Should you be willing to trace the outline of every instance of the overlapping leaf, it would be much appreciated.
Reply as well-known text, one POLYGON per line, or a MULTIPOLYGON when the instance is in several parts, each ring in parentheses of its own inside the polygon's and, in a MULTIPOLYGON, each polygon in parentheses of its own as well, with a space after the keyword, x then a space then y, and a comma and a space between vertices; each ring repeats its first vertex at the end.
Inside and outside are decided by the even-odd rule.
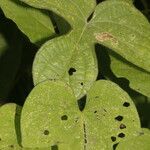
POLYGON ((138 150, 142 150, 140 149, 145 150, 149 150, 150 148, 150 133, 149 129, 144 129, 140 134, 139 136, 133 138, 126 141, 121 142, 118 146, 117 149, 118 150, 128 150, 126 149, 130 150, 134 150, 132 149, 138 150))
POLYGON ((37 148, 49 146, 54 146, 62 150, 74 150, 78 149, 83 150, 88 149, 92 150, 96 150, 101 148, 106 149, 111 149, 115 143, 117 143, 123 139, 129 138, 132 136, 136 136, 138 131, 140 130, 140 123, 137 112, 134 105, 132 101, 126 93, 113 83, 108 81, 99 81, 94 83, 87 96, 87 101, 84 110, 81 112, 79 111, 76 99, 72 91, 68 85, 62 82, 58 81, 45 81, 35 87, 27 99, 24 106, 21 119, 22 142, 22 146, 32 148, 37 147, 37 148))
POLYGON ((113 145, 121 141, 132 137, 137 135, 137 131, 139 131, 140 127, 140 123, 138 115, 135 107, 132 101, 126 93, 116 85, 112 82, 106 81, 100 80, 102 81, 95 82, 95 83, 91 88, 87 95, 87 103, 83 112, 85 117, 84 116, 85 120, 87 139, 88 140, 87 147, 92 150, 92 146, 95 145, 95 141, 99 141, 99 142, 95 148, 95 150, 100 149, 103 147, 105 149, 112 149, 113 145))
POLYGON ((46 147, 56 145, 61 149, 60 147, 62 146, 64 150, 69 150, 69 148, 81 149, 82 143, 83 142, 82 137, 82 133, 83 131, 79 129, 82 128, 82 124, 78 123, 81 120, 78 112, 77 101, 76 101, 71 89, 65 84, 61 82, 54 82, 46 81, 36 86, 27 99, 23 108, 21 120, 22 138, 22 146, 31 148, 38 147, 46 147))
POLYGON ((72 27, 72 32, 66 36, 66 35, 54 40, 47 43, 41 48, 39 52, 36 56, 33 67, 33 73, 35 84, 43 81, 47 79, 59 79, 64 80, 69 82, 75 92, 77 98, 82 97, 90 87, 92 83, 96 78, 97 74, 97 65, 95 56, 94 51, 94 43, 98 42, 112 49, 120 55, 129 61, 138 66, 150 72, 150 50, 150 38, 149 40, 150 32, 150 27, 148 22, 142 14, 135 9, 133 5, 129 4, 128 1, 111 0, 101 3, 94 9, 95 5, 95 1, 93 0, 88 1, 88 3, 83 0, 79 0, 74 2, 69 0, 63 1, 64 2, 57 0, 53 1, 27 0, 21 0, 35 7, 51 10, 55 12, 64 18, 69 22, 72 27), (73 68, 72 70, 73 72, 71 77, 65 74, 71 69, 69 68, 73 68), (89 15, 94 11, 93 17, 89 15), (81 84, 84 85, 82 88, 81 84))
POLYGON ((71 86, 74 90, 76 97, 79 98, 83 96, 90 87, 95 80, 97 75, 97 65, 95 57, 96 57, 94 52, 92 51, 93 47, 87 44, 80 44, 78 47, 72 37, 69 35, 66 36, 63 36, 59 38, 54 39, 46 43, 36 55, 33 66, 33 73, 34 83, 37 84, 45 80, 49 79, 54 80, 52 79, 57 79, 62 80, 70 84, 71 86))
POLYGON ((93 18, 89 24, 89 27, 92 32, 91 34, 96 38, 95 42, 98 42, 110 48, 117 53, 126 59, 130 62, 148 71, 150 71, 150 38, 150 26, 148 21, 140 12, 127 2, 118 0, 111 0, 103 3, 102 3, 96 7, 95 12, 93 16, 93 18))
POLYGON ((117 56, 113 55, 110 55, 111 63, 111 68, 114 74, 118 77, 124 77, 129 80, 129 86, 133 89, 141 93, 146 96, 150 97, 150 73, 130 63, 121 58, 116 55, 117 56))
POLYGON ((17 132, 16 126, 17 128, 19 123, 19 122, 14 121, 17 120, 19 118, 20 114, 20 109, 21 111, 20 107, 19 107, 14 104, 7 104, 0 107, 0 149, 5 149, 7 146, 7 150, 9 147, 10 149, 14 148, 15 145, 18 145, 17 132))
MULTIPOLYGON (((66 1, 62 3, 61 1, 54 1, 52 2, 48 1, 43 5, 50 8, 55 11, 56 7, 58 13, 63 15, 69 20, 72 27, 76 29, 68 35, 63 36, 50 41, 45 44, 39 51, 36 56, 33 67, 33 73, 34 83, 37 84, 47 79, 60 79, 70 84, 74 90, 76 97, 79 98, 83 96, 90 87, 93 82, 96 78, 97 74, 97 65, 94 51, 90 50, 95 48, 90 44, 81 41, 83 32, 86 24, 86 20, 95 6, 95 0, 91 0, 86 3, 83 1, 75 1, 77 2, 70 1, 66 1), (68 13, 67 7, 70 9, 71 13, 68 13), (81 10, 81 6, 85 6, 81 10)), ((39 4, 41 7, 43 6, 39 4)))
POLYGON ((41 11, 34 8, 32 8, 23 4, 24 3, 19 2, 19 0, 0 0, 0 6, 4 12, 7 18, 9 18, 14 21, 23 33, 28 36, 29 39, 34 43, 40 42, 45 39, 53 35, 54 33, 54 31, 53 26, 48 13, 47 14, 41 11))

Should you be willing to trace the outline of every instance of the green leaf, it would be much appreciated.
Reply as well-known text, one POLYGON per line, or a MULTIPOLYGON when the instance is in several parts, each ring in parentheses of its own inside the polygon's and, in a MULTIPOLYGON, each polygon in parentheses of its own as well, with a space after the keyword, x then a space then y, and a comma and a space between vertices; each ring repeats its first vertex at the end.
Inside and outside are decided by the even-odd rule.
POLYGON ((28 0, 21 0, 24 2, 38 8, 46 9, 51 10, 55 12, 59 15, 66 19, 70 24, 72 28, 72 32, 59 38, 53 40, 47 43, 42 47, 37 55, 36 55, 33 67, 33 75, 35 84, 36 84, 48 79, 58 79, 68 81, 74 91, 77 98, 81 98, 89 89, 93 82, 96 78, 97 74, 97 64, 94 49, 94 43, 98 42, 112 49, 120 55, 129 61, 138 66, 150 72, 150 54, 149 50, 150 46, 150 42, 149 38, 150 34, 150 28, 149 23, 141 13, 134 8, 131 4, 127 3, 127 1, 111 0, 100 3, 96 8, 94 14, 90 16, 94 10, 95 6, 95 1, 91 0, 87 3, 82 0, 78 0, 75 2, 68 0, 64 2, 52 1, 46 1, 34 0, 36 1, 28 0), (74 72, 70 79, 65 73, 70 70, 71 67, 74 72), (84 84, 83 89, 81 84, 84 84))
POLYGON ((38 1, 31 1, 29 2, 34 3, 41 8, 45 8, 53 11, 67 19, 69 22, 72 28, 77 29, 67 35, 65 35, 50 41, 45 44, 38 52, 34 61, 33 68, 33 77, 35 85, 45 80, 50 79, 58 79, 66 82, 70 84, 73 89, 75 94, 77 98, 81 98, 89 89, 92 84, 96 79, 98 70, 97 69, 97 65, 96 58, 94 50, 94 45, 88 44, 83 41, 81 42, 83 32, 86 25, 86 20, 91 13, 94 8, 96 4, 96 0, 91 0, 86 3, 83 1, 77 1, 73 2, 68 0, 63 2, 56 0, 52 2, 48 1, 44 2, 38 1))
POLYGON ((141 93, 146 96, 150 97, 150 73, 134 65, 118 56, 114 54, 111 54, 110 52, 111 66, 112 71, 119 79, 119 77, 123 77, 129 80, 129 86, 133 89, 141 93))
MULTIPOLYGON (((48 148, 24 148, 18 145, 11 145, 6 147, 1 149, 2 150, 15 150, 13 149, 18 150, 50 150, 51 148, 50 147, 48 148)), ((56 149, 54 149, 54 150, 55 150, 56 149)), ((53 150, 53 149, 52 149, 52 150, 53 150)))
MULTIPOLYGON (((92 30, 92 34, 96 40, 96 42, 100 42, 102 44, 111 48, 116 52, 123 56, 124 58, 138 66, 147 70, 148 71, 150 71, 150 54, 149 50, 150 46, 150 38, 149 40, 150 32, 150 26, 148 20, 137 10, 131 5, 125 2, 127 2, 128 1, 113 0, 109 0, 98 5, 95 10, 92 21, 90 22, 88 26, 88 30, 92 30), (119 27, 119 32, 118 30, 119 27)), ((58 2, 43 2, 38 0, 34 1, 28 0, 21 0, 33 6, 48 9, 55 11, 57 7, 57 11, 61 16, 65 17, 68 21, 69 22, 73 24, 76 20, 76 24, 80 25, 80 29, 82 26, 82 21, 81 21, 81 25, 77 20, 74 16, 76 15, 76 13, 73 14, 72 20, 70 16, 73 13, 68 13, 70 8, 71 10, 73 6, 80 10, 77 14, 81 12, 81 14, 85 14, 86 13, 85 9, 88 11, 89 10, 85 7, 86 8, 82 10, 79 6, 80 3, 84 3, 84 1, 80 0, 77 1, 75 6, 73 2, 67 1, 62 5, 58 4, 54 4, 58 2), (66 11, 62 12, 66 6, 67 8, 67 14, 66 16, 66 11), (54 5, 54 9, 50 7, 54 5)), ((86 31, 89 35, 89 33, 84 27, 84 34, 86 31)), ((78 17, 78 21, 83 19, 79 19, 78 17)), ((72 12, 76 12, 75 11, 69 11, 72 12)), ((83 21, 85 21, 84 17, 83 21)), ((92 13, 92 8, 91 11, 92 13)))
POLYGON ((50 1, 30 0, 19 0, 26 3, 34 7, 50 10, 54 11, 56 13, 61 16, 69 22, 73 29, 77 28, 76 29, 78 33, 75 37, 75 38, 78 37, 79 39, 82 30, 86 23, 86 19, 87 19, 94 9, 96 5, 96 1, 94 0, 89 0, 88 3, 83 0, 78 0, 74 1, 66 0, 62 2, 63 1, 56 0, 50 1))
MULTIPOLYGON (((118 0, 118 1, 128 2, 129 4, 133 4, 134 0, 118 0)), ((112 1, 112 0, 109 0, 109 1, 112 1)), ((108 0, 107 0, 108 1, 108 0)))
POLYGON ((77 105, 77 101, 76 101, 72 91, 67 85, 61 82, 56 82, 46 81, 36 86, 30 94, 26 101, 22 111, 21 123, 22 139, 22 143, 23 147, 33 148, 35 147, 39 148, 43 147, 47 147, 57 145, 59 149, 69 150, 73 148, 77 150, 77 149, 81 149, 82 143, 82 130, 79 129, 82 128, 82 124, 78 123, 78 120, 80 123, 80 118, 77 105))
POLYGON ((144 129, 144 132, 142 131, 139 136, 135 137, 132 139, 130 139, 126 141, 124 141, 118 144, 120 145, 117 146, 117 150, 128 150, 126 149, 130 150, 134 150, 132 149, 137 150, 149 150, 150 148, 150 131, 148 129, 144 129))
POLYGON ((19 115, 20 117, 20 110, 22 109, 15 104, 6 104, 0 107, 0 149, 2 149, 6 147, 10 147, 10 148, 17 144, 18 142, 17 135, 18 137, 17 128, 16 130, 16 125, 20 123, 15 121, 16 120, 19 115))
POLYGON ((34 83, 37 84, 45 80, 50 79, 50 80, 57 79, 64 81, 70 84, 73 89, 76 96, 78 98, 82 97, 90 87, 95 80, 96 80, 97 72, 97 65, 95 57, 95 53, 91 51, 92 47, 94 49, 92 46, 88 45, 80 44, 78 47, 74 42, 74 41, 71 37, 71 35, 66 35, 68 36, 63 36, 52 40, 43 45, 36 55, 33 66, 33 75, 34 83))
POLYGON ((87 95, 87 99, 85 109, 83 112, 85 117, 84 116, 85 120, 84 123, 86 127, 87 143, 87 147, 88 149, 92 149, 93 145, 95 145, 95 150, 101 149, 103 146, 103 149, 112 149, 114 144, 131 137, 132 136, 136 136, 138 131, 140 130, 140 121, 135 107, 134 104, 126 92, 125 92, 118 86, 112 82, 104 80, 101 80, 94 83, 87 95), (98 141, 97 145, 96 141, 98 141))
POLYGON ((95 42, 98 42, 103 45, 111 49, 117 53, 130 62, 150 72, 150 37, 150 26, 148 20, 136 9, 131 5, 127 3, 124 1, 115 0, 111 0, 102 3, 97 6, 94 13, 93 18, 90 23, 89 26, 89 32, 91 29, 91 34, 87 33, 91 36, 95 36, 95 42))
MULTIPOLYGON (((18 150, 51 150, 50 146, 49 148, 24 148, 18 145, 12 145, 14 146, 11 145, 6 147, 1 149, 2 150, 15 150, 13 149, 18 150)), ((52 148, 52 150, 53 150, 53 149, 52 148)), ((54 148, 54 150, 55 150, 55 149, 54 148)))
POLYGON ((0 0, 0 6, 4 12, 6 16, 6 17, 14 21, 22 32, 26 35, 27 35, 31 42, 36 43, 46 39, 53 35, 54 35, 54 31, 53 26, 48 13, 45 12, 25 5, 17 0, 0 0))
POLYGON ((24 105, 21 118, 22 144, 25 147, 33 148, 36 147, 40 148, 42 147, 55 146, 59 149, 66 150, 89 149, 96 150, 102 147, 105 149, 112 148, 113 145, 120 141, 130 137, 132 135, 137 135, 140 128, 140 123, 136 109, 132 101, 126 93, 115 84, 111 82, 107 81, 99 81, 94 83, 87 96, 87 100, 85 108, 82 112, 79 111, 75 97, 72 91, 68 85, 62 82, 58 81, 46 81, 37 85, 30 94, 27 99, 24 105))

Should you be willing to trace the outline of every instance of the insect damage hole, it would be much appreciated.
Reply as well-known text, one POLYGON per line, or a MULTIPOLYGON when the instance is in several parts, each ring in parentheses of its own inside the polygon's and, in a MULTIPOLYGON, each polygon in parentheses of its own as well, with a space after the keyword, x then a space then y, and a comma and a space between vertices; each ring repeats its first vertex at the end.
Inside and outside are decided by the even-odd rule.
POLYGON ((116 140, 116 137, 115 136, 111 136, 112 143, 113 142, 117 141, 116 140))
POLYGON ((119 132, 118 137, 123 138, 125 137, 125 134, 124 133, 120 133, 119 132))
POLYGON ((58 145, 53 145, 52 147, 51 145, 51 150, 58 150, 58 145))
POLYGON ((63 115, 62 117, 61 115, 61 120, 66 121, 64 120, 68 120, 68 116, 67 115, 63 115))
POLYGON ((124 120, 123 119, 123 116, 122 116, 118 115, 120 116, 115 117, 115 120, 120 121, 124 120))
POLYGON ((126 102, 124 102, 123 105, 125 107, 129 107, 130 105, 130 103, 126 102))
POLYGON ((13 148, 14 148, 14 145, 11 145, 8 147, 13 148))
POLYGON ((94 12, 92 12, 90 16, 87 18, 87 22, 91 22, 90 21, 93 17, 94 12))
POLYGON ((48 130, 44 130, 44 135, 49 135, 49 131, 48 130))
POLYGON ((113 150, 117 150, 116 149, 119 143, 117 143, 113 145, 113 150))
POLYGON ((73 75, 76 71, 76 69, 71 67, 68 72, 68 73, 70 76, 73 75))
POLYGON ((94 111, 94 113, 97 113, 97 111, 94 111))
POLYGON ((83 82, 80 83, 83 87, 84 83, 83 82))

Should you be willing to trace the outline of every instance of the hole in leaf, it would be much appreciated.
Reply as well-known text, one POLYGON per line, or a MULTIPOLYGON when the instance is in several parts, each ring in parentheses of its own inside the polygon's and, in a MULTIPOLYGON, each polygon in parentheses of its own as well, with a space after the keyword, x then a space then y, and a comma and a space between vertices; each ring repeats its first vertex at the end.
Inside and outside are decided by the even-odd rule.
POLYGON ((49 135, 49 131, 48 130, 44 130, 44 135, 49 135))
POLYGON ((101 2, 105 0, 96 0, 97 4, 101 3, 101 2))
POLYGON ((78 101, 79 110, 82 111, 83 111, 84 107, 85 109, 86 101, 86 95, 84 96, 80 99, 78 101))
POLYGON ((11 145, 8 147, 13 148, 14 148, 14 145, 11 145))
POLYGON ((122 124, 120 124, 120 129, 122 129, 126 128, 126 125, 122 124))
POLYGON ((120 133, 119 132, 118 137, 123 138, 125 137, 125 134, 124 133, 120 133))
POLYGON ((61 115, 61 120, 67 120, 68 118, 68 116, 67 115, 63 115, 62 117, 61 115))
POLYGON ((123 116, 122 116, 118 115, 120 116, 115 117, 115 120, 120 121, 124 120, 123 119, 123 116))
POLYGON ((97 111, 94 111, 94 113, 97 113, 97 111))
POLYGON ((92 12, 90 16, 87 18, 87 22, 89 22, 93 17, 94 12, 92 12))
POLYGON ((116 137, 115 136, 111 136, 111 139, 114 143, 116 141, 116 137))
POLYGON ((74 72, 76 72, 76 69, 74 68, 70 68, 68 72, 70 76, 73 75, 74 72))
POLYGON ((51 145, 51 150, 58 150, 58 146, 57 145, 53 145, 52 147, 51 145))
POLYGON ((84 83, 83 82, 80 83, 83 87, 84 83))
POLYGON ((116 146, 117 147, 119 143, 117 143, 113 145, 113 150, 116 150, 116 146))
POLYGON ((125 107, 129 107, 130 105, 130 103, 126 102, 122 105, 125 107))

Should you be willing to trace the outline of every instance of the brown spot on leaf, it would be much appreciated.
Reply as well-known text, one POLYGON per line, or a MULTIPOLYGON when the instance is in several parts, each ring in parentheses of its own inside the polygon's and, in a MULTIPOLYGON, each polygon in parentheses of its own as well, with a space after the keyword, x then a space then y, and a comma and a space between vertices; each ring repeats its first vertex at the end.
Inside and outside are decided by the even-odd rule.
POLYGON ((113 45, 116 44, 114 45, 118 44, 118 40, 111 34, 107 32, 103 32, 101 33, 95 33, 94 35, 96 39, 97 40, 101 42, 110 41, 111 41, 113 45))

